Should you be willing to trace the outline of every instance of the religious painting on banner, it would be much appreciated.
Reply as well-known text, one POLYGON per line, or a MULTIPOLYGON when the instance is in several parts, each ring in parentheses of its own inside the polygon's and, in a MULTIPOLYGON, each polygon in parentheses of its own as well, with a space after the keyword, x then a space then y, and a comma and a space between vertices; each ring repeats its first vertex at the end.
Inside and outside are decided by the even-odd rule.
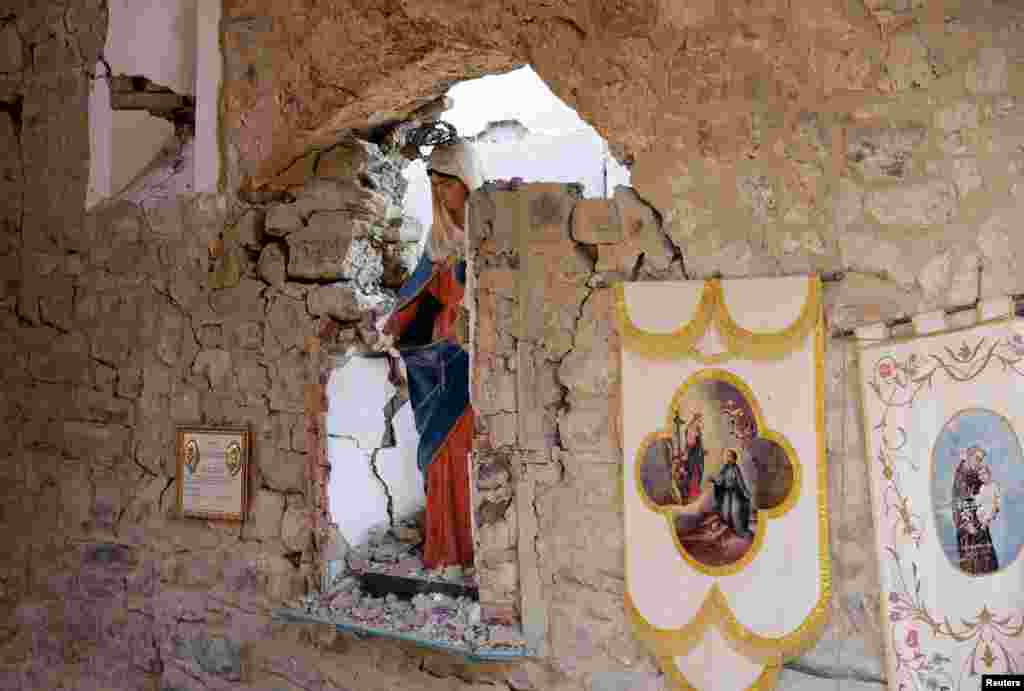
POLYGON ((891 689, 977 689, 983 674, 1019 674, 1024 672, 1024 568, 1019 557, 1024 541, 1024 458, 1018 433, 1024 428, 1024 320, 1014 319, 1010 300, 982 302, 975 327, 948 329, 942 312, 916 317, 914 338, 890 338, 883 324, 857 331, 866 447, 878 545, 889 684, 891 689))
POLYGON ((724 691, 773 688, 782 664, 814 644, 825 622, 830 593, 823 417, 823 326, 819 278, 803 277, 723 281, 620 284, 617 296, 622 345, 622 429, 626 539, 627 611, 639 639, 650 647, 676 688, 724 691))

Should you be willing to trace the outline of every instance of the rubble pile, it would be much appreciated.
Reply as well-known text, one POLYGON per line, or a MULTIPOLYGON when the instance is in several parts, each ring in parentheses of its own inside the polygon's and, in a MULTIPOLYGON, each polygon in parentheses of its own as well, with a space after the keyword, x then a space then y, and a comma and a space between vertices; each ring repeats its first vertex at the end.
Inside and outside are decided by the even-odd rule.
POLYGON ((378 574, 434 582, 441 582, 475 589, 477 585, 473 569, 455 565, 437 569, 427 569, 422 562, 422 531, 415 516, 407 519, 397 521, 393 529, 386 523, 370 530, 367 540, 348 554, 348 570, 354 574, 378 574))
POLYGON ((440 593, 418 594, 410 601, 392 594, 379 598, 365 594, 360 587, 358 578, 350 574, 338 577, 323 595, 310 594, 295 603, 295 608, 308 615, 344 626, 371 631, 376 634, 402 634, 434 643, 471 652, 524 649, 525 641, 517 627, 485 624, 481 620, 481 605, 474 600, 465 597, 453 598, 440 593))

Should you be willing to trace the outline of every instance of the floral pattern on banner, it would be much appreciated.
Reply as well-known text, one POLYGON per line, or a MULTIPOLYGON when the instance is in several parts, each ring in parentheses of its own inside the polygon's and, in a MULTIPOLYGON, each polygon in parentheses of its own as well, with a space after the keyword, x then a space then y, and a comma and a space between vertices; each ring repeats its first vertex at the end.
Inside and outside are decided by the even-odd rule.
POLYGON ((1020 673, 1024 667, 1019 639, 1024 630, 1024 611, 992 612, 986 605, 972 618, 953 622, 932 612, 926 603, 931 599, 915 558, 924 541, 938 539, 927 532, 924 518, 905 489, 906 474, 928 472, 928 466, 910 452, 908 430, 892 420, 894 411, 911 409, 917 400, 931 390, 938 376, 957 383, 970 383, 990 367, 998 367, 1007 377, 1024 376, 1024 335, 1011 328, 1001 339, 981 338, 974 342, 966 338, 957 349, 946 347, 937 352, 913 353, 900 360, 889 353, 874 360, 867 384, 884 408, 880 417, 871 427, 879 443, 870 451, 881 468, 879 493, 882 524, 878 525, 884 550, 882 557, 892 576, 892 587, 887 600, 889 638, 897 678, 889 687, 901 691, 948 691, 977 688, 981 674, 1020 673), (953 645, 959 662, 941 652, 953 645))

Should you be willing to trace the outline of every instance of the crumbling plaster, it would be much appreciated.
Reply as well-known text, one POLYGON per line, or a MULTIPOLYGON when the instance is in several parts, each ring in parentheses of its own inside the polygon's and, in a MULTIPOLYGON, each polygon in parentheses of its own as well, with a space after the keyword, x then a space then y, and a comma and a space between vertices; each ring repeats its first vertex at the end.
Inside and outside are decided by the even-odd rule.
MULTIPOLYGON (((392 642, 355 640, 323 626, 275 623, 268 612, 317 585, 311 525, 315 524, 327 353, 364 339, 363 304, 343 290, 297 275, 325 263, 345 283, 383 271, 387 246, 363 241, 390 206, 375 190, 357 190, 350 172, 379 159, 355 151, 300 160, 290 213, 217 195, 172 195, 154 203, 117 203, 83 214, 89 166, 87 88, 108 24, 102 3, 16 3, 0 20, 7 50, 0 54, 0 257, 7 279, 0 286, 3 435, 0 574, 0 688, 417 689, 656 689, 663 681, 629 633, 622 605, 621 520, 614 428, 614 347, 607 282, 624 277, 651 280, 843 269, 848 277, 827 290, 830 324, 840 327, 976 298, 979 264, 983 295, 1021 291, 1019 218, 1024 178, 1020 15, 1009 3, 871 3, 828 4, 666 4, 662 22, 652 7, 558 10, 572 21, 528 16, 521 5, 398 5, 254 11, 229 3, 224 24, 227 79, 255 82, 226 89, 227 166, 235 182, 278 159, 292 119, 313 133, 325 127, 317 112, 363 127, 372 113, 395 116, 451 80, 527 61, 612 142, 626 143, 635 156, 633 183, 610 208, 584 207, 563 185, 479 194, 475 204, 493 203, 495 226, 476 251, 492 264, 477 263, 477 372, 494 382, 476 396, 482 419, 477 475, 483 595, 512 602, 525 591, 544 605, 524 613, 548 632, 544 657, 517 665, 474 666, 392 642), (169 504, 173 423, 250 423, 254 428, 256 477, 252 511, 245 527, 173 519, 169 504), (689 119, 658 106, 657 78, 688 94, 689 119), (346 84, 292 104, 283 85, 313 83, 310 76, 346 84), (316 48, 334 55, 319 72, 301 68, 302 52, 316 48), (307 224, 322 213, 340 214, 330 239, 307 224), (288 248, 300 244, 310 250, 289 276, 288 248), (759 107, 724 106, 736 94, 750 94, 759 107), (505 222, 524 199, 527 225, 505 222), (299 54, 298 63, 274 52, 283 45, 299 54)), ((836 587, 833 624, 817 647, 784 671, 780 689, 881 689, 878 590, 859 425, 846 343, 829 339, 827 419, 836 587)))

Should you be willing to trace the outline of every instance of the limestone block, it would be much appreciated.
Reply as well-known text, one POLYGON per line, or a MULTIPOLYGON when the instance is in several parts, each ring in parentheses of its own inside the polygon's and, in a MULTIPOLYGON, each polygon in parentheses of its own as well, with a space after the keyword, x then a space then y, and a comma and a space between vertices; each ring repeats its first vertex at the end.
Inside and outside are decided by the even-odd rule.
POLYGON ((252 359, 235 364, 235 375, 239 390, 249 403, 258 404, 262 402, 265 394, 269 391, 270 385, 267 367, 261 363, 252 359))
POLYGON ((54 325, 64 331, 69 331, 73 329, 74 284, 71 278, 67 276, 53 275, 45 279, 45 285, 39 298, 39 317, 43 323, 54 325))
POLYGON ((848 230, 839 237, 839 248, 842 266, 849 270, 870 274, 884 275, 902 287, 909 288, 915 284, 915 274, 903 247, 880 237, 873 231, 864 226, 859 226, 848 230))
POLYGON ((289 253, 288 275, 295 278, 328 280, 343 278, 352 278, 352 264, 349 260, 349 252, 355 236, 365 237, 370 229, 366 223, 353 221, 349 214, 338 212, 316 214, 310 220, 309 227, 300 232, 290 234, 287 238, 289 253))
MULTIPOLYGON (((552 357, 558 357, 571 347, 578 307, 587 293, 586 282, 590 277, 592 266, 589 256, 568 239, 568 230, 560 226, 548 225, 533 228, 523 250, 525 254, 518 279, 518 335, 521 339, 542 341, 552 357)), ((549 205, 552 217, 560 218, 559 204, 565 205, 566 200, 554 195, 536 197, 531 203, 539 214, 549 205), (547 203, 540 203, 541 199, 549 199, 547 203)))
POLYGON ((252 279, 242 279, 236 286, 220 290, 213 291, 210 297, 210 304, 217 313, 223 315, 255 315, 264 313, 264 302, 262 294, 265 287, 262 282, 252 279))
POLYGON ((118 425, 71 421, 65 421, 61 427, 63 446, 66 455, 73 458, 93 459, 99 461, 124 460, 128 454, 129 448, 130 432, 128 428, 118 425))
POLYGON ((631 187, 616 186, 613 197, 626 241, 644 255, 644 267, 655 273, 662 272, 668 269, 674 255, 672 244, 661 231, 660 223, 652 207, 642 200, 631 187))
POLYGON ((349 181, 354 180, 370 171, 371 160, 380 156, 379 148, 369 142, 358 139, 352 139, 321 153, 316 166, 315 173, 317 177, 322 178, 349 181))
POLYGON ((847 133, 847 157, 850 162, 868 180, 883 178, 903 178, 908 174, 909 162, 912 153, 924 140, 927 130, 921 125, 916 124, 899 127, 852 127, 847 133))
POLYGON ((201 350, 197 355, 191 370, 193 374, 204 376, 207 380, 211 389, 215 391, 222 391, 231 386, 232 380, 231 356, 228 351, 220 349, 201 350))
POLYGON ((317 316, 327 315, 342 321, 351 321, 358 320, 362 315, 354 284, 346 281, 316 287, 307 294, 307 307, 310 314, 317 316))
POLYGON ((993 95, 1003 93, 1007 90, 1009 78, 1008 69, 1008 60, 1005 49, 991 46, 985 46, 980 48, 976 57, 966 75, 966 87, 970 93, 980 95, 993 95))
POLYGON ((303 454, 271 449, 262 449, 258 465, 258 472, 265 484, 270 488, 278 492, 306 492, 306 484, 305 475, 307 456, 303 454))
POLYGON ((175 388, 171 401, 170 413, 172 420, 177 423, 192 423, 200 419, 200 393, 195 387, 187 385, 180 385, 175 388))
POLYGON ((120 397, 132 399, 137 398, 141 392, 142 388, 142 369, 135 367, 122 367, 117 370, 117 375, 116 394, 120 397))
POLYGON ((270 188, 275 189, 280 189, 305 185, 315 174, 315 166, 318 152, 311 151, 293 163, 271 181, 270 188))
POLYGON ((245 248, 257 251, 261 246, 265 226, 266 214, 263 210, 256 208, 249 208, 241 217, 230 231, 236 241, 245 248))
POLYGON ((1015 246, 1011 239, 1016 236, 1018 212, 1014 209, 1000 209, 982 223, 977 236, 978 247, 981 251, 985 269, 983 277, 983 295, 987 297, 1009 294, 1016 292, 1020 283, 1018 277, 1018 263, 1016 259, 1015 246))
POLYGON ((294 498, 290 496, 288 501, 289 505, 284 514, 281 526, 281 536, 286 548, 292 551, 303 552, 309 547, 312 534, 312 527, 310 521, 310 510, 303 505, 298 504, 295 500, 300 498, 294 498))
POLYGON ((482 415, 490 415, 505 412, 513 413, 517 410, 516 389, 516 374, 502 369, 487 373, 486 384, 478 387, 479 394, 474 400, 474 407, 482 415))
POLYGON ((957 211, 956 191, 951 183, 940 180, 929 180, 875 190, 868 194, 866 204, 867 209, 881 223, 887 225, 930 225, 947 223, 957 211))
POLYGON ((134 425, 134 406, 127 400, 118 398, 108 393, 86 388, 79 388, 74 391, 73 408, 77 414, 73 417, 79 419, 100 422, 108 422, 126 425, 134 425))
POLYGON ((973 130, 979 126, 979 113, 977 104, 967 99, 962 99, 947 107, 936 112, 933 117, 934 126, 948 134, 960 130, 973 130))
MULTIPOLYGON (((550 433, 552 425, 549 412, 544 408, 562 399, 562 390, 555 377, 555 366, 543 357, 544 351, 523 341, 516 343, 516 365, 515 370, 516 386, 514 402, 518 409, 518 443, 521 449, 545 450, 553 444, 554 435, 550 433)), ((477 381, 486 382, 482 373, 476 376, 477 381)))
POLYGON ((5 25, 0 31, 0 43, 3 47, 0 51, 0 72, 17 72, 21 70, 23 63, 23 44, 14 22, 5 25))
POLYGON ((826 308, 832 316, 832 324, 838 329, 848 329, 866 323, 907 316, 916 312, 923 298, 915 282, 904 286, 871 274, 848 271, 843 281, 836 284, 825 284, 825 300, 826 308))
POLYGON ((956 158, 952 160, 952 178, 961 199, 962 199, 972 192, 981 188, 983 184, 983 180, 977 159, 972 157, 967 158, 956 158))
POLYGON ((506 562, 496 565, 492 568, 480 571, 478 575, 481 591, 487 590, 498 593, 513 593, 518 585, 518 565, 513 562, 506 562))
POLYGON ((143 369, 143 385, 144 389, 147 394, 159 394, 166 395, 171 393, 173 387, 174 373, 172 369, 159 362, 147 362, 143 369))
POLYGON ((308 376, 305 359, 300 351, 289 351, 269 364, 270 368, 272 385, 269 397, 270 409, 276 411, 285 411, 299 413, 303 413, 305 409, 304 404, 305 388, 308 383, 312 383, 312 379, 308 376))
POLYGON ((484 425, 489 434, 492 447, 511 446, 517 444, 517 415, 514 413, 500 413, 484 418, 484 425))
POLYGON ((579 200, 572 213, 572 237, 577 242, 591 244, 604 244, 621 242, 623 238, 623 229, 618 217, 617 208, 611 200, 596 198, 579 200))
POLYGON ((563 447, 571 452, 607 454, 609 458, 613 458, 611 446, 609 412, 603 398, 594 400, 581 401, 560 415, 558 427, 563 447))
POLYGON ((280 243, 269 243, 262 249, 258 262, 257 269, 259 277, 271 285, 279 287, 286 282, 286 258, 280 243))
POLYGON ((736 240, 725 244, 706 254, 686 253, 687 271, 691 279, 707 278, 719 273, 723 278, 734 278, 778 275, 778 262, 760 246, 756 246, 746 240, 736 240))
POLYGON ((367 219, 385 219, 387 210, 387 200, 382 194, 365 189, 353 181, 339 182, 327 180, 312 180, 298 190, 294 207, 304 219, 315 212, 332 211, 343 211, 351 215, 357 215, 367 219))
MULTIPOLYGON (((241 646, 235 641, 219 636, 198 635, 192 638, 176 639, 174 643, 174 654, 178 657, 186 660, 189 667, 195 666, 204 673, 229 681, 236 682, 241 681, 241 646)), ((193 672, 192 676, 198 676, 193 672)))
POLYGON ((926 88, 941 74, 948 72, 936 50, 930 50, 917 33, 900 33, 890 37, 887 58, 884 65, 884 73, 879 86, 885 92, 898 92, 910 89, 919 89, 926 88))
POLYGON ((255 350, 260 348, 263 343, 263 332, 261 322, 234 322, 225 326, 225 340, 226 346, 230 349, 255 350))
POLYGON ((572 397, 608 396, 610 390, 611 376, 610 367, 611 357, 609 347, 610 330, 613 317, 612 308, 613 297, 611 289, 595 290, 584 306, 583 313, 576 335, 574 348, 564 358, 557 371, 558 381, 568 389, 572 397))
POLYGON ((305 302, 280 294, 276 294, 269 297, 267 315, 263 335, 263 344, 268 356, 275 356, 286 350, 293 348, 303 348, 305 344, 305 336, 313 332, 313 320, 307 311, 305 302))
POLYGON ((767 223, 774 217, 777 207, 775 192, 768 178, 763 175, 746 175, 737 177, 737 192, 740 198, 751 212, 755 223, 767 223))
POLYGON ((89 358, 89 343, 82 333, 71 333, 58 336, 48 343, 39 345, 29 353, 29 371, 34 378, 44 381, 55 382, 75 382, 87 384, 91 377, 91 368, 89 358))
POLYGON ((282 237, 300 229, 304 226, 302 216, 295 204, 277 204, 270 207, 266 215, 264 227, 266 233, 273 236, 282 237))
POLYGON ((243 538, 265 541, 274 540, 281 536, 281 522, 285 509, 285 497, 277 492, 273 492, 262 489, 258 489, 254 495, 248 517, 243 527, 243 538))

